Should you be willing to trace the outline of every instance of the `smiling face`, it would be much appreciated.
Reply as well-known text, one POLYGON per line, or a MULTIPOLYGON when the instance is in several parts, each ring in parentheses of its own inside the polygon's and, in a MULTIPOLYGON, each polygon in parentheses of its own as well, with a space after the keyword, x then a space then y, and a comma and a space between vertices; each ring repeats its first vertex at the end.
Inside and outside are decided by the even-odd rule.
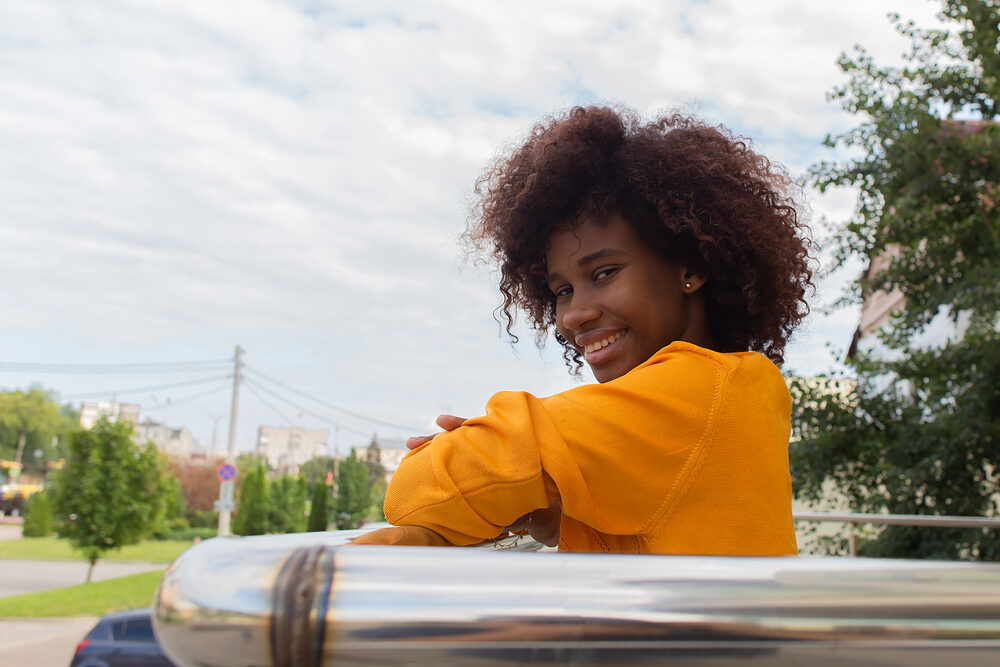
POLYGON ((703 301, 698 291, 705 281, 679 264, 663 259, 639 237, 632 225, 618 214, 612 214, 601 220, 588 219, 575 228, 565 228, 552 234, 546 256, 547 281, 555 297, 556 327, 562 336, 583 353, 597 380, 604 382, 620 377, 648 359, 662 347, 679 339, 707 347, 711 344, 703 301))

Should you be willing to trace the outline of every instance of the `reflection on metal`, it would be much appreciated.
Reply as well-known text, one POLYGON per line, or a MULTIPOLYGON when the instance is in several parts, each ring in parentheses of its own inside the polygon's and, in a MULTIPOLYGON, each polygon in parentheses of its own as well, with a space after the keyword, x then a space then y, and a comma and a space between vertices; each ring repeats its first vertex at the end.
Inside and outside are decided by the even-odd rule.
POLYGON ((202 666, 378 664, 625 663, 744 664, 810 664, 935 665, 958 660, 963 666, 995 664, 1000 653, 1000 564, 827 558, 741 558, 592 554, 522 553, 532 542, 521 543, 514 549, 340 546, 356 532, 208 539, 182 555, 165 574, 154 604, 157 636, 172 659, 180 665, 202 666))

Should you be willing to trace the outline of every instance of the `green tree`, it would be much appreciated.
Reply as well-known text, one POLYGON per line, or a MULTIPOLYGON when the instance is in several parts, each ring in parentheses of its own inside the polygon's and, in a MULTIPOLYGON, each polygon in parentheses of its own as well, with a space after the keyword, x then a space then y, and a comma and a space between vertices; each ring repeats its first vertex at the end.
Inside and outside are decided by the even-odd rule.
POLYGON ((336 459, 329 456, 318 456, 310 459, 300 466, 300 474, 306 479, 308 488, 311 494, 318 484, 327 484, 328 473, 332 482, 332 476, 336 468, 336 459))
POLYGON ((45 491, 40 491, 33 494, 28 500, 24 509, 24 520, 22 531, 22 537, 44 537, 50 535, 53 530, 53 518, 51 502, 45 491))
POLYGON ((305 478, 284 474, 271 481, 268 492, 269 502, 270 532, 279 533, 290 533, 303 532, 306 528, 306 507, 308 499, 305 478))
POLYGON ((65 442, 73 431, 78 430, 79 415, 67 406, 60 406, 53 398, 51 393, 38 387, 32 387, 27 391, 14 391, 0 392, 0 458, 14 460, 20 448, 22 452, 22 462, 28 470, 44 470, 45 461, 57 459, 60 453, 52 441, 65 442), (35 451, 42 453, 35 457, 35 451))
POLYGON ((269 532, 270 522, 267 499, 267 486, 266 473, 263 463, 258 460, 244 459, 240 469, 245 471, 240 488, 236 513, 232 525, 233 533, 239 535, 261 535, 269 532))
POLYGON ((152 522, 152 533, 157 537, 163 539, 170 539, 176 532, 189 528, 189 524, 186 518, 186 504, 180 482, 176 476, 171 472, 169 457, 161 453, 159 457, 159 488, 163 501, 160 510, 152 522))
POLYGON ((75 432, 68 445, 65 466, 53 476, 52 485, 54 513, 59 521, 59 535, 67 538, 90 562, 86 581, 90 581, 94 565, 103 552, 137 542, 149 534, 153 519, 161 512, 164 501, 159 477, 158 454, 154 447, 139 448, 133 441, 131 427, 128 423, 111 423, 102 418, 91 430, 75 432))
POLYGON ((381 449, 376 436, 373 437, 366 450, 366 462, 369 472, 369 485, 373 486, 378 482, 384 480, 386 471, 381 461, 381 449))
POLYGON ((307 528, 308 532, 318 532, 327 530, 330 520, 330 511, 331 491, 329 486, 324 480, 313 486, 312 496, 307 528))
MULTIPOLYGON (((845 299, 856 301, 875 292, 900 290, 906 305, 878 335, 887 352, 855 355, 848 363, 858 388, 840 396, 800 381, 792 384, 797 442, 791 450, 795 488, 798 496, 815 501, 823 495, 823 482, 832 480, 857 511, 929 514, 996 515, 1000 451, 1000 126, 996 122, 1000 104, 1000 4, 995 0, 946 0, 940 15, 945 27, 927 30, 893 16, 897 28, 912 41, 903 67, 879 67, 862 47, 838 62, 850 80, 831 95, 861 123, 841 136, 827 138, 827 144, 859 157, 813 166, 814 183, 821 189, 854 185, 859 193, 855 215, 835 238, 839 265, 854 256, 888 258, 888 265, 858 281, 845 299), (944 319, 951 319, 957 334, 946 342, 929 346, 920 335, 944 319)), ((887 527, 859 549, 864 555, 995 559, 1000 557, 1000 543, 995 534, 981 530, 887 527)))
POLYGON ((366 462, 358 457, 356 452, 353 448, 348 457, 340 461, 338 469, 337 481, 336 524, 339 529, 353 529, 360 526, 369 508, 370 500, 369 470, 366 462))

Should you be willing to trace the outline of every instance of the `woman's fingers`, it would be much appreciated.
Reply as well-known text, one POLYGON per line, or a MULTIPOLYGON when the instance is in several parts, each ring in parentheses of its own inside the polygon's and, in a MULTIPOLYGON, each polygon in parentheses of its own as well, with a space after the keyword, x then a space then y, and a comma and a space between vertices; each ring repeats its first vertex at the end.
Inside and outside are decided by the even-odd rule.
POLYGON ((450 431, 455 429, 462 425, 467 420, 464 418, 447 414, 442 414, 437 417, 436 422, 437 425, 446 431, 450 431))
MULTIPOLYGON (((446 431, 450 431, 455 429, 462 425, 466 420, 464 418, 452 415, 443 414, 438 416, 436 420, 437 425, 446 431)), ((433 439, 434 435, 427 435, 425 436, 415 436, 408 438, 405 444, 408 449, 412 450, 428 442, 433 439)))
POLYGON ((405 443, 406 447, 411 450, 416 448, 425 443, 433 439, 432 434, 427 436, 414 436, 407 439, 405 443))

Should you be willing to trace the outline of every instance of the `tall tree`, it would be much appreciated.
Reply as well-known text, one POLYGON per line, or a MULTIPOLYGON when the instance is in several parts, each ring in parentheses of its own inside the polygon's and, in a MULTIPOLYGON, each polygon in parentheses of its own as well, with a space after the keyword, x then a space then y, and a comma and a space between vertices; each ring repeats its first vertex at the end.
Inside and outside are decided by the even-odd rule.
POLYGON ((336 460, 330 456, 317 456, 308 460, 300 466, 300 474, 304 476, 307 482, 308 488, 311 494, 318 484, 326 484, 328 475, 333 473, 336 468, 336 460))
POLYGON ((131 426, 126 423, 113 424, 101 418, 91 430, 74 432, 68 446, 65 467, 54 475, 52 486, 54 512, 59 523, 59 534, 69 539, 72 545, 86 557, 90 564, 86 578, 89 583, 96 562, 104 552, 137 542, 149 533, 154 518, 161 513, 164 500, 159 475, 158 454, 154 446, 139 448, 132 440, 131 426))
POLYGON ((340 462, 337 479, 336 524, 339 529, 350 529, 357 528, 364 519, 370 504, 369 470, 364 460, 358 457, 356 451, 352 449, 349 456, 340 462))
POLYGON ((0 392, 0 458, 14 460, 20 448, 23 462, 27 469, 43 470, 45 461, 58 458, 59 453, 53 446, 53 440, 65 441, 74 430, 78 430, 79 416, 67 406, 61 406, 53 399, 52 394, 38 387, 32 387, 27 391, 12 391, 0 392), (35 457, 35 452, 40 452, 40 456, 35 457))
MULTIPOLYGON (((946 0, 940 15, 944 27, 926 30, 892 16, 898 30, 912 41, 903 67, 880 67, 862 47, 838 62, 850 79, 832 95, 861 122, 855 129, 826 141, 859 157, 816 165, 811 172, 819 189, 855 185, 859 193, 855 214, 836 239, 838 263, 854 256, 889 259, 887 267, 859 280, 847 297, 859 300, 878 291, 900 290, 906 305, 879 334, 884 353, 859 353, 848 362, 858 388, 840 395, 800 381, 792 386, 798 442, 791 450, 795 486, 800 497, 819 500, 829 479, 858 511, 927 514, 996 515, 1000 450, 1000 143, 1000 55, 1000 3, 996 0, 946 0), (928 344, 928 327, 950 319, 954 336, 928 344)), ((1000 558, 1000 539, 983 530, 889 527, 860 547, 863 555, 1000 558)))
POLYGON ((258 460, 245 459, 240 468, 246 471, 243 476, 238 499, 236 514, 232 526, 233 533, 239 535, 261 535, 269 532, 270 522, 269 511, 267 499, 267 487, 266 472, 263 463, 258 460))
POLYGON ((307 527, 308 532, 318 532, 327 530, 330 520, 330 515, 331 491, 329 486, 324 480, 316 483, 313 487, 311 504, 307 527))
POLYGON ((270 532, 279 533, 293 533, 306 531, 306 506, 308 499, 305 477, 294 477, 284 473, 270 482, 268 495, 269 501, 270 532))
POLYGON ((384 481, 386 471, 381 461, 381 449, 376 436, 373 437, 366 450, 366 457, 365 461, 369 471, 369 485, 374 486, 377 482, 384 481))

